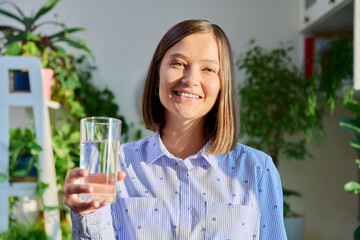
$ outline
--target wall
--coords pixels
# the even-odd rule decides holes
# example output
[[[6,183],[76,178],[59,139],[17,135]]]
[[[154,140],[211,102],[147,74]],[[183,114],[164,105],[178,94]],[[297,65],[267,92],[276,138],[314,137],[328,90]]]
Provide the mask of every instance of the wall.
[[[129,122],[134,122],[136,127],[141,127],[141,119],[136,97],[139,92],[154,50],[158,42],[167,29],[182,20],[194,18],[204,18],[221,26],[227,34],[232,45],[235,57],[246,50],[250,38],[254,38],[262,45],[266,47],[276,47],[279,41],[291,41],[296,45],[300,45],[300,37],[298,32],[299,4],[297,0],[228,0],[224,1],[216,0],[191,0],[177,1],[155,0],[151,1],[145,0],[108,0],[104,1],[90,0],[62,0],[47,18],[52,19],[54,13],[58,14],[58,19],[73,27],[77,26],[86,27],[88,31],[76,35],[86,40],[95,57],[95,64],[99,67],[94,76],[94,82],[99,86],[106,86],[113,90],[121,111]],[[353,162],[354,155],[346,141],[350,137],[337,127],[337,115],[326,120],[326,138],[320,148],[313,148],[314,159],[299,163],[293,162],[281,162],[280,171],[283,183],[290,188],[297,189],[303,193],[304,198],[292,200],[294,208],[300,212],[305,214],[307,219],[306,232],[306,240],[324,239],[328,240],[349,239],[356,224],[356,202],[354,196],[344,193],[341,188],[346,179],[355,179],[355,166]],[[45,2],[44,0],[15,0],[24,9],[27,14]],[[293,53],[294,59],[300,59],[301,48],[297,48]],[[53,28],[47,26],[46,31],[55,32]],[[0,23],[5,22],[4,17],[0,17]],[[150,132],[144,130],[144,135],[148,136]]]

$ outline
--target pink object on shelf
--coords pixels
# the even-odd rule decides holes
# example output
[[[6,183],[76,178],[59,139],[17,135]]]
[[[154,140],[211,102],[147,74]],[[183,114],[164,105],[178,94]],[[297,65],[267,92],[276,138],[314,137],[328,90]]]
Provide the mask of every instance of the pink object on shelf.
[[[43,92],[45,100],[51,101],[51,93],[52,81],[54,73],[55,72],[51,69],[46,68],[42,68],[41,70],[41,74],[43,85]]]

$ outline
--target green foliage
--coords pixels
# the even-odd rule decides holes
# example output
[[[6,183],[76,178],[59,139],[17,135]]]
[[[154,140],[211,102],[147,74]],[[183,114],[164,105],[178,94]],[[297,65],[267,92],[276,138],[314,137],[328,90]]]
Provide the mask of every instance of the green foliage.
[[[10,138],[9,153],[9,171],[10,181],[14,181],[14,177],[24,177],[28,176],[31,169],[36,163],[38,159],[38,155],[42,148],[38,145],[36,141],[36,137],[32,129],[28,128],[23,129],[19,128],[15,128],[10,130],[9,134]],[[25,155],[30,155],[30,159],[25,169],[17,169],[17,165]]]
[[[80,118],[85,116],[84,110],[80,103],[76,101],[74,92],[76,88],[80,87],[80,83],[79,78],[75,69],[71,62],[73,58],[72,54],[68,54],[61,44],[64,43],[71,47],[87,53],[91,55],[90,51],[83,40],[75,38],[69,35],[86,30],[78,27],[72,28],[65,27],[65,24],[54,21],[47,21],[39,23],[40,19],[57,5],[60,0],[48,0],[44,5],[30,16],[25,16],[21,9],[16,4],[9,2],[4,2],[1,4],[9,4],[14,8],[15,14],[0,7],[0,14],[5,16],[20,23],[23,27],[19,28],[7,25],[1,25],[0,28],[2,35],[0,39],[0,55],[11,55],[32,56],[39,57],[42,61],[43,67],[49,68],[54,70],[54,79],[52,89],[52,100],[62,103],[63,107],[73,116]],[[37,32],[40,27],[48,24],[57,26],[60,30],[54,34],[48,35]]]
[[[335,95],[340,91],[345,91],[345,95],[350,95],[352,90],[353,74],[353,39],[349,37],[341,37],[328,43],[320,53],[320,64],[321,68],[320,79],[320,92],[322,92],[332,112],[334,110],[336,101],[339,98]]]
[[[241,137],[246,137],[248,145],[262,150],[268,153],[273,159],[277,166],[280,154],[293,159],[301,160],[311,156],[307,150],[306,143],[311,139],[315,139],[322,134],[322,125],[321,121],[324,113],[318,102],[317,95],[317,86],[315,78],[305,79],[297,68],[291,61],[289,53],[294,48],[285,44],[281,44],[278,48],[271,50],[267,50],[255,44],[255,40],[251,40],[251,48],[238,58],[237,63],[237,67],[244,72],[245,76],[243,83],[239,85],[241,126]],[[290,140],[290,137],[296,135],[296,140]]]
[[[347,99],[344,103],[345,108],[346,108],[355,113],[355,117],[354,119],[342,118],[339,120],[339,125],[344,129],[354,134],[355,138],[356,139],[353,139],[349,140],[350,146],[354,148],[353,149],[359,153],[360,153],[360,102],[357,101],[353,99]],[[360,192],[360,186],[359,182],[351,181],[347,183],[344,186],[345,191],[350,192],[355,194],[359,194]],[[360,159],[356,159],[355,162],[357,164],[359,169],[360,169]]]
[[[354,240],[360,240],[360,224],[356,229],[354,233]]]
[[[122,135],[126,136],[125,141],[129,140],[127,134],[128,132],[128,125],[124,117],[118,114],[119,108],[115,102],[115,96],[112,91],[107,88],[101,90],[96,87],[92,82],[92,73],[97,67],[92,66],[85,54],[74,60],[74,65],[76,66],[79,77],[81,83],[80,87],[76,89],[75,94],[75,99],[79,102],[84,106],[86,116],[106,116],[116,118],[122,120]]]
[[[22,218],[25,222],[26,223],[20,223],[16,221],[14,214],[14,208],[17,204],[19,200],[19,197],[16,197],[12,196],[10,197],[9,198],[9,226],[8,231],[1,233],[0,234],[0,240],[11,240],[15,239],[18,240],[29,240],[27,239],[36,240],[45,240],[50,239],[46,234],[46,233],[43,226],[43,222],[39,221],[41,222],[30,223],[23,215]]]
[[[73,168],[76,166],[79,166],[80,148],[79,146],[80,140],[80,133],[78,127],[65,122],[57,126],[53,126],[53,132],[55,133],[52,137],[53,147],[55,159],[55,163],[57,183],[62,186],[64,182],[66,174]]]
[[[0,234],[0,240],[15,240],[13,239],[20,240],[47,240],[51,239],[47,235],[44,229],[40,224],[35,222],[36,223],[30,223],[26,225],[21,223],[16,223],[10,224],[8,231]]]
[[[92,72],[95,68],[89,62],[93,59],[90,51],[83,40],[74,38],[71,34],[86,30],[78,27],[68,28],[62,23],[52,21],[38,22],[42,17],[48,13],[58,4],[59,0],[48,0],[41,8],[33,12],[32,16],[25,16],[20,7],[11,2],[0,2],[0,14],[19,23],[22,27],[16,27],[4,25],[0,25],[0,55],[15,55],[40,57],[43,67],[54,69],[54,77],[52,85],[52,100],[60,103],[62,107],[51,126],[53,148],[56,172],[56,178],[58,185],[63,185],[66,174],[74,167],[79,165],[80,141],[79,122],[81,118],[89,116],[107,116],[122,119],[122,141],[128,141],[128,125],[124,117],[118,114],[119,108],[115,101],[115,95],[107,88],[101,90],[91,82]],[[16,229],[22,229],[22,233],[26,233],[25,227],[21,225],[13,225],[17,222],[13,221],[12,229],[2,235],[6,240],[8,235],[12,239],[24,239],[19,235],[15,235]],[[56,34],[47,35],[38,31],[40,27],[47,24],[60,28]],[[71,228],[66,218],[62,226],[63,239],[71,239]],[[40,151],[39,145],[26,145],[30,150],[33,159],[31,164],[36,166],[40,172],[36,161],[37,154],[35,150]],[[48,185],[38,178],[37,189],[37,196],[41,198]],[[64,44],[86,54],[77,57],[69,53],[63,48]],[[16,149],[24,145],[20,141],[19,144],[11,144],[14,148],[11,157],[14,161],[21,151]],[[2,8],[2,4],[8,4],[13,7],[14,13]],[[21,138],[28,135],[23,133],[14,132],[14,137]],[[59,206],[46,206],[43,203],[45,211],[59,208]],[[5,180],[6,174],[0,174],[0,182]],[[137,129],[136,136],[141,137],[141,131]],[[33,239],[30,235],[24,235],[26,239]],[[40,235],[35,239],[44,239]],[[34,228],[30,224],[27,229]]]

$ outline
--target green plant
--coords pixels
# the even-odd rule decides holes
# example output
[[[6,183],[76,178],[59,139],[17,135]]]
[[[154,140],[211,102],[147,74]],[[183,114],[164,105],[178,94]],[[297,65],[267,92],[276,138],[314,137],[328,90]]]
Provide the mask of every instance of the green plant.
[[[340,98],[336,96],[339,92],[343,92],[345,96],[352,96],[353,74],[353,40],[351,37],[343,36],[331,41],[323,47],[323,49],[318,53],[320,70],[319,77],[320,81],[319,86],[319,91],[325,96],[323,96],[330,107],[330,110],[333,112],[335,108],[336,100]]]
[[[344,129],[354,134],[355,138],[356,139],[353,139],[349,140],[350,145],[359,155],[360,151],[360,103],[352,98],[346,98],[344,101],[344,107],[356,114],[354,119],[345,118],[341,118],[339,122],[339,125]],[[345,191],[356,194],[360,193],[360,182],[350,181],[344,185],[344,187]],[[360,238],[360,224],[355,231],[354,234],[354,238],[355,240],[359,240]],[[360,160],[358,157],[355,161],[356,165],[360,170]]]
[[[115,95],[107,88],[101,90],[91,82],[92,72],[95,68],[89,62],[93,59],[90,51],[87,47],[84,41],[74,38],[72,34],[84,30],[84,28],[67,28],[64,24],[54,21],[48,21],[39,23],[39,19],[52,10],[60,0],[48,0],[45,4],[30,17],[24,15],[21,9],[16,4],[9,2],[4,2],[0,3],[0,15],[3,15],[21,24],[22,28],[10,26],[0,26],[0,55],[11,55],[34,56],[41,58],[43,67],[54,69],[54,79],[52,89],[52,100],[61,103],[62,108],[58,111],[52,124],[51,129],[56,172],[56,177],[58,185],[63,185],[65,176],[74,166],[78,166],[80,150],[79,120],[83,117],[90,116],[108,116],[118,118],[122,120],[122,131],[123,141],[128,141],[128,125],[124,117],[120,115],[118,106],[115,102]],[[50,24],[60,27],[59,32],[49,35],[39,32],[39,28],[46,24]],[[62,42],[86,54],[77,57],[69,53],[61,46]],[[48,185],[39,181],[37,190],[38,196],[42,195]],[[69,230],[68,223],[64,223],[62,227],[64,236],[69,240]],[[15,14],[1,7],[2,4],[7,4],[13,7]],[[59,206],[44,206],[44,210],[51,210]],[[5,175],[0,175],[0,182],[4,179]],[[140,136],[141,132],[138,130],[136,136]]]
[[[307,140],[322,135],[322,125],[321,121],[325,111],[319,106],[317,96],[317,84],[315,78],[305,79],[301,73],[291,61],[289,53],[294,47],[281,44],[281,47],[271,50],[267,50],[259,46],[255,45],[255,41],[251,41],[251,48],[244,54],[238,58],[237,63],[239,70],[244,70],[245,76],[243,83],[239,85],[241,121],[241,137],[246,136],[248,144],[266,152],[273,158],[275,165],[278,165],[279,155],[282,154],[287,158],[301,160],[310,156],[306,146]],[[288,137],[296,135],[297,140],[292,140]]]
[[[255,44],[255,40],[251,40],[249,49],[244,54],[240,55],[236,63],[238,69],[244,72],[244,80],[239,86],[241,126],[240,136],[244,139],[246,144],[261,150],[269,154],[273,159],[276,166],[278,166],[280,155],[288,159],[302,160],[311,156],[307,149],[306,145],[310,139],[317,140],[322,133],[322,118],[324,114],[324,110],[320,105],[317,96],[317,85],[316,78],[304,79],[303,75],[291,61],[288,53],[294,49],[288,44],[280,44],[280,47],[271,50],[267,50]],[[286,214],[291,212],[289,205],[285,202],[284,209]],[[295,195],[300,195],[293,191],[283,192]]]
[[[125,119],[122,115],[118,114],[119,110],[118,105],[114,102],[115,96],[111,90],[107,88],[101,90],[95,86],[92,82],[92,72],[97,68],[92,65],[86,55],[83,55],[78,58],[73,60],[76,67],[79,78],[81,83],[80,87],[76,89],[75,94],[75,99],[79,102],[84,106],[85,114],[88,116],[105,116],[117,118],[122,121],[122,127],[121,131],[125,141],[129,140],[128,139],[128,125]]]
[[[20,240],[49,240],[50,238],[46,233],[44,229],[41,225],[41,224],[36,222],[34,223],[28,223],[27,225],[20,223],[14,223],[10,224],[8,231],[5,232],[0,234],[0,240],[15,240],[13,239]]]
[[[39,22],[41,18],[54,8],[58,4],[59,0],[49,0],[31,16],[25,16],[19,6],[11,2],[3,2],[0,4],[7,4],[13,7],[14,13],[0,7],[0,14],[5,16],[23,26],[17,27],[6,25],[1,25],[0,28],[2,35],[0,39],[0,54],[7,55],[36,56],[40,58],[43,66],[54,70],[54,79],[52,89],[52,99],[62,103],[64,108],[70,111],[73,116],[80,117],[85,117],[84,110],[78,102],[74,98],[74,92],[76,88],[80,86],[79,78],[71,62],[73,58],[73,54],[68,54],[66,50],[61,46],[62,42],[72,47],[86,52],[92,54],[84,41],[70,36],[72,34],[86,29],[82,28],[67,28],[65,24],[54,21],[49,21]],[[39,28],[48,24],[58,26],[60,30],[54,34],[48,35],[38,31]]]
[[[17,204],[20,198],[11,196],[9,199],[10,206],[9,209],[9,226],[8,231],[0,233],[0,240],[11,240],[15,239],[20,240],[26,240],[30,239],[35,240],[44,240],[51,239],[47,235],[44,229],[43,221],[33,223],[29,222],[30,221],[24,217],[26,216],[21,216],[24,222],[25,223],[18,223],[14,215],[14,208]]]
[[[67,55],[62,54],[66,51],[57,43],[64,42],[73,47],[84,50],[90,53],[90,51],[87,47],[84,41],[69,37],[70,34],[85,30],[84,28],[68,28],[62,23],[51,21],[39,22],[42,17],[56,6],[60,0],[48,0],[43,6],[30,16],[25,15],[18,5],[8,1],[3,2],[0,4],[8,4],[12,6],[15,11],[15,13],[6,10],[0,7],[0,14],[10,18],[21,24],[22,28],[6,25],[0,25],[0,29],[4,35],[2,39],[3,45],[0,49],[7,55],[39,56],[42,60],[43,67],[47,67],[50,63],[50,58],[58,58],[66,62]],[[52,35],[44,35],[41,33],[37,33],[38,28],[48,24],[57,26],[62,30]]]
[[[14,177],[25,177],[29,175],[31,169],[35,167],[38,157],[39,152],[43,150],[37,143],[35,135],[32,129],[28,128],[23,129],[19,128],[14,128],[9,131],[10,140],[9,151],[9,171],[10,181],[14,181]],[[23,160],[24,156],[29,156],[29,160],[25,168],[19,169],[17,167],[22,159]]]

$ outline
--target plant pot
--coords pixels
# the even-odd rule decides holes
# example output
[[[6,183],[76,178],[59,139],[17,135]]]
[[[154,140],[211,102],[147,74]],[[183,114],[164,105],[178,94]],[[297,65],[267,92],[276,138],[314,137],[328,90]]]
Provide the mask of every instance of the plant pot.
[[[13,86],[13,91],[30,91],[30,87],[29,78],[28,72],[24,71],[14,71],[13,78],[14,81]],[[41,70],[41,74],[43,86],[43,92],[45,100],[50,101],[51,99],[51,93],[52,81],[54,73],[53,69],[43,68]]]
[[[37,174],[37,170],[34,165],[31,168],[29,173],[28,176],[22,177],[16,176],[12,176],[12,182],[37,182],[38,175]],[[25,155],[21,157],[19,161],[16,165],[16,169],[20,170],[27,169],[31,156],[32,155]]]
[[[51,99],[51,93],[52,81],[54,73],[54,70],[46,68],[42,68],[41,71],[42,80],[43,84],[43,92],[45,100],[50,101]]]
[[[288,239],[289,240],[303,240],[304,236],[304,228],[305,220],[304,216],[295,216],[293,217],[285,217],[284,220],[285,227]]]

